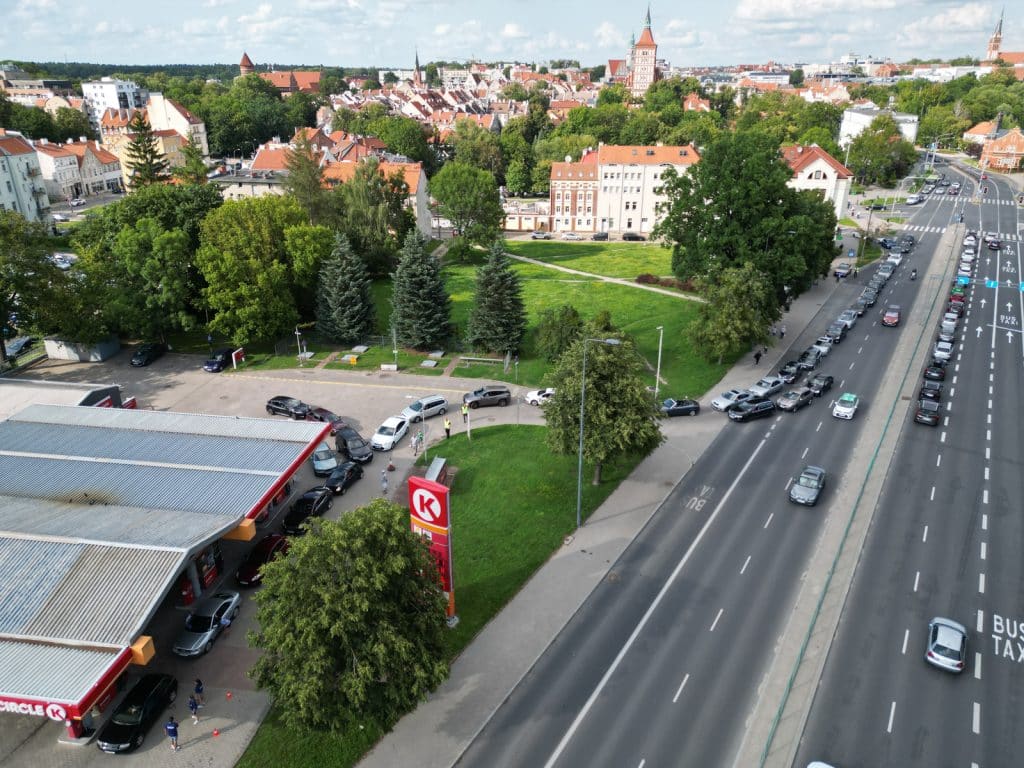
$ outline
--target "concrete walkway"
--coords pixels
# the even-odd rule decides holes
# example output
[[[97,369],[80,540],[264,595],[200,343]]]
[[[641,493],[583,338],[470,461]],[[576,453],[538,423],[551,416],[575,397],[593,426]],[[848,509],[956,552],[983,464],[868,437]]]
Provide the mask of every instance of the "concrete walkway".
[[[674,419],[664,423],[665,442],[635,469],[577,533],[540,568],[503,610],[484,629],[453,664],[449,679],[412,713],[403,718],[361,763],[364,768],[391,768],[409,766],[420,768],[447,768],[453,765],[500,705],[564,627],[682,477],[679,467],[691,467],[728,421],[708,407],[696,418]],[[792,341],[806,328],[835,288],[834,281],[824,280],[795,302],[782,320]],[[758,366],[748,354],[733,367],[705,399],[731,387],[746,388],[781,359],[788,348],[786,343],[770,348]]]

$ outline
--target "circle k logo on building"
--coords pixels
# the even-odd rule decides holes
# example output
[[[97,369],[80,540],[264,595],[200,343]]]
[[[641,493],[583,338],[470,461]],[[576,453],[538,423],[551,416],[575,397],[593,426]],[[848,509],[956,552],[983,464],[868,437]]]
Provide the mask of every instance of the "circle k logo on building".
[[[412,498],[412,511],[414,515],[425,523],[436,524],[443,515],[443,505],[441,500],[432,492],[424,488],[418,488],[413,491]]]

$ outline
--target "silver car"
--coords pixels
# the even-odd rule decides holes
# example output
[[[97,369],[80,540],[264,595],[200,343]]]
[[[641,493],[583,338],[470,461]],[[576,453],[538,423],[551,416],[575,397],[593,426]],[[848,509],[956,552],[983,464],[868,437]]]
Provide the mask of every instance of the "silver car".
[[[962,672],[965,665],[967,646],[967,630],[963,625],[950,619],[935,616],[929,623],[928,640],[926,655],[927,662],[946,671],[957,673]]]
[[[826,471],[819,466],[807,465],[791,486],[789,496],[791,502],[808,506],[815,506],[826,483]]]
[[[186,628],[179,636],[173,646],[174,654],[185,657],[194,657],[208,652],[219,635],[239,613],[241,598],[239,592],[223,591],[214,593],[202,599],[192,610],[186,618]]]
[[[754,397],[753,393],[746,390],[730,389],[712,400],[711,403],[713,409],[717,411],[727,412],[736,406]]]
[[[335,454],[325,442],[322,442],[311,455],[311,462],[313,467],[314,475],[318,477],[324,477],[328,476],[338,467],[339,463]]]
[[[767,397],[773,395],[782,390],[785,385],[784,380],[777,376],[768,376],[760,379],[757,383],[750,387],[748,391],[759,397]]]

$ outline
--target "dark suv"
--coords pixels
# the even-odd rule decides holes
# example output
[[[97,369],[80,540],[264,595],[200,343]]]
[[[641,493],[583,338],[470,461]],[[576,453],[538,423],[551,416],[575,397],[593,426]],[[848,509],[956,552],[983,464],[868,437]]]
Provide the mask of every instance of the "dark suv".
[[[174,677],[164,674],[147,674],[141,678],[127,694],[98,735],[97,744],[100,750],[111,753],[128,752],[138,748],[143,742],[147,731],[165,708],[176,699],[178,683]]]
[[[336,433],[336,447],[339,454],[351,460],[361,463],[366,463],[372,461],[374,455],[371,446],[356,430],[348,426],[341,426]]]
[[[481,388],[469,393],[463,395],[463,402],[473,409],[485,406],[506,406],[511,400],[511,394],[509,389],[505,386],[496,385]]]
[[[267,413],[273,415],[285,415],[297,420],[303,420],[307,418],[310,412],[310,406],[301,401],[296,398],[285,396],[276,396],[267,401],[266,408]]]
[[[633,241],[635,242],[644,241],[647,239],[643,235],[635,232],[627,231],[622,234],[622,241]]]

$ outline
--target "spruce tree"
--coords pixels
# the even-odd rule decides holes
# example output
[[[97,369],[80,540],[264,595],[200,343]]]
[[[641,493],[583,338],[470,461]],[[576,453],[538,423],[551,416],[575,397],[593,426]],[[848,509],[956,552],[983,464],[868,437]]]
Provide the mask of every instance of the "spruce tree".
[[[425,350],[440,347],[450,337],[450,299],[444,285],[439,260],[425,251],[425,242],[418,230],[412,229],[406,237],[397,269],[393,274],[392,321],[399,342],[411,348]]]
[[[354,343],[365,339],[374,329],[374,309],[372,300],[371,283],[366,267],[361,258],[353,252],[346,237],[337,234],[332,252],[324,261],[320,269],[316,303],[317,331],[326,338],[341,342]]]
[[[153,184],[167,182],[170,178],[168,171],[169,164],[167,159],[160,151],[158,144],[144,112],[137,110],[128,126],[131,138],[126,150],[126,165],[129,171],[129,185],[134,189]]]
[[[526,330],[527,320],[522,297],[522,289],[519,277],[513,269],[506,253],[504,241],[499,238],[492,244],[486,262],[477,270],[476,283],[476,294],[468,325],[468,338],[471,345],[475,348],[493,352],[504,352],[518,350]]]

